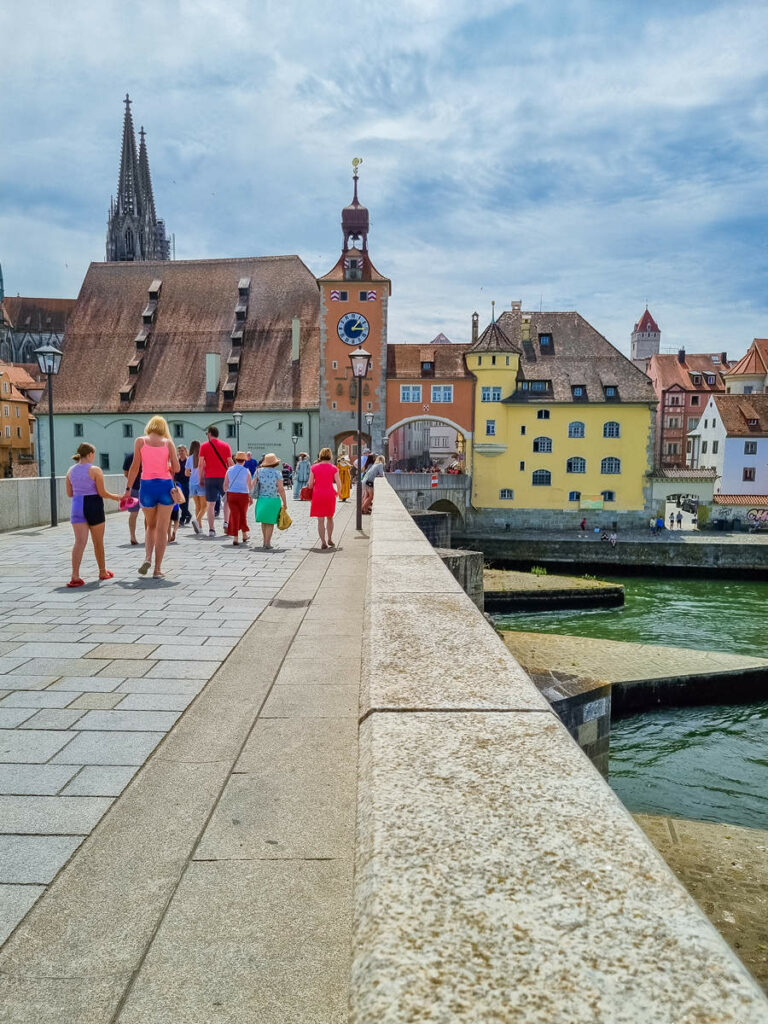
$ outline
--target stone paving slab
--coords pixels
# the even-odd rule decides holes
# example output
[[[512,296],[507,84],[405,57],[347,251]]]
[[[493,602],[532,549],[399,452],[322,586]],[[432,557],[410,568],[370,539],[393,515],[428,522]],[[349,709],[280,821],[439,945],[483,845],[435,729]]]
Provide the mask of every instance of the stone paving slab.
[[[0,945],[8,938],[16,922],[25,916],[45,889],[44,885],[12,884],[0,884]]]
[[[227,658],[236,654],[236,644],[307,555],[315,529],[303,505],[276,555],[231,548],[222,537],[212,542],[184,531],[166,555],[167,580],[159,583],[136,576],[142,552],[127,545],[127,516],[110,517],[106,535],[108,563],[116,579],[96,584],[91,550],[87,549],[82,572],[88,586],[71,592],[65,586],[72,536],[68,523],[53,530],[0,534],[0,562],[13,585],[0,599],[0,794],[14,803],[0,805],[10,810],[0,827],[41,832],[34,840],[63,838],[56,834],[65,826],[88,833]],[[30,905],[10,893],[0,904],[0,934],[11,932]],[[62,578],[51,580],[51,566],[60,566]],[[0,865],[0,885],[18,886],[4,876]],[[75,1014],[60,1019],[88,1020]]]
[[[0,835],[0,870],[4,879],[10,883],[49,883],[83,841],[83,835]]]

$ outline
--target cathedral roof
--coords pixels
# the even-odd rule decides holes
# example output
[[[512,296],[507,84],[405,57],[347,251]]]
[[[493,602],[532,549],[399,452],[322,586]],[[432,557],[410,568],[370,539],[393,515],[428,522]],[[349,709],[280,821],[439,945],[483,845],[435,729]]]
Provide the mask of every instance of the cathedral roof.
[[[72,299],[23,297],[19,296],[6,296],[2,303],[2,311],[4,318],[14,331],[23,331],[62,334],[68,319],[74,309],[76,300]]]
[[[660,329],[646,306],[646,308],[640,320],[634,325],[634,332],[641,333],[660,333]]]
[[[91,263],[69,322],[57,386],[56,411],[61,413],[118,412],[125,414],[184,411],[303,409],[319,406],[319,303],[316,279],[298,256],[211,260]],[[206,353],[221,355],[221,386],[227,380],[227,357],[231,351],[239,282],[251,278],[246,319],[242,322],[243,334],[235,402],[224,400],[220,386],[213,405],[206,400]],[[139,373],[129,377],[128,364],[137,357],[136,337],[142,330],[149,289],[156,279],[162,281]],[[291,362],[292,317],[300,317],[300,360]],[[129,381],[135,385],[133,400],[121,402],[120,389]]]

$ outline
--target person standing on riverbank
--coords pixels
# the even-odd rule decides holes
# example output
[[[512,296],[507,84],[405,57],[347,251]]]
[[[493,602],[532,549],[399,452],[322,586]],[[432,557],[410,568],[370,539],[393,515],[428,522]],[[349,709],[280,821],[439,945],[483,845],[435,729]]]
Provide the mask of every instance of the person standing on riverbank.
[[[587,532],[587,522],[586,517],[583,517],[580,523],[579,528],[579,537],[581,540],[585,539]]]

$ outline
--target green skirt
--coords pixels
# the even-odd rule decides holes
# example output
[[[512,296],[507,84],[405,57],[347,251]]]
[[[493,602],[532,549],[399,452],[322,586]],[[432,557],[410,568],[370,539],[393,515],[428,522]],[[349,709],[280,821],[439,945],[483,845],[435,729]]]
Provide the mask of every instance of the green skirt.
[[[282,499],[278,496],[261,496],[257,498],[255,509],[255,522],[276,525],[282,505]]]

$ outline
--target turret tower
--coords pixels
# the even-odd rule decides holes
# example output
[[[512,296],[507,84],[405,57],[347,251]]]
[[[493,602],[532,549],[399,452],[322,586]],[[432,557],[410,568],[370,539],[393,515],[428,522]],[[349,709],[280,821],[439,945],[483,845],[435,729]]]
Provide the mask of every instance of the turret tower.
[[[645,362],[655,354],[659,354],[661,334],[660,329],[647,307],[639,321],[635,324],[631,337],[631,360],[639,365],[641,369],[645,370]]]

